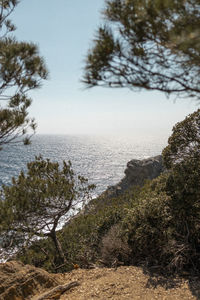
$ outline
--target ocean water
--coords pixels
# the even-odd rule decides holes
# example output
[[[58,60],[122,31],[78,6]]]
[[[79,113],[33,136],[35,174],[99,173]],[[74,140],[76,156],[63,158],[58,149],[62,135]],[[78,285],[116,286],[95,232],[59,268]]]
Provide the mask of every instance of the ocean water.
[[[97,185],[93,195],[97,195],[104,191],[108,186],[113,185],[120,181],[124,175],[124,171],[126,167],[127,162],[133,159],[142,159],[160,154],[162,150],[167,144],[167,139],[165,136],[161,137],[155,137],[149,136],[145,138],[126,137],[98,136],[87,136],[55,135],[35,135],[32,140],[32,144],[28,146],[18,145],[20,144],[5,146],[1,152],[0,150],[0,184],[11,184],[11,177],[17,177],[21,169],[26,170],[26,163],[34,159],[34,157],[41,154],[44,158],[48,158],[54,161],[58,161],[61,164],[63,160],[68,161],[69,159],[76,174],[81,175],[88,178],[89,182]]]

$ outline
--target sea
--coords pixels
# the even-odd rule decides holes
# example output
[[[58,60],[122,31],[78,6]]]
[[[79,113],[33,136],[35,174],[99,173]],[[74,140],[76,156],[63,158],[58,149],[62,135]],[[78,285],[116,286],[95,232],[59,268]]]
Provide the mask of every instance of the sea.
[[[93,195],[94,197],[105,191],[107,187],[117,183],[123,178],[125,169],[128,162],[133,159],[143,159],[160,154],[162,150],[167,144],[167,137],[148,136],[144,137],[124,136],[105,136],[83,135],[35,135],[32,139],[31,145],[26,146],[19,144],[6,145],[0,152],[0,185],[10,185],[12,177],[17,177],[22,169],[26,172],[26,163],[34,160],[35,156],[41,155],[45,158],[48,158],[53,161],[57,161],[62,165],[63,160],[67,161],[71,161],[73,170],[77,175],[81,175],[88,179],[90,183],[97,185]]]

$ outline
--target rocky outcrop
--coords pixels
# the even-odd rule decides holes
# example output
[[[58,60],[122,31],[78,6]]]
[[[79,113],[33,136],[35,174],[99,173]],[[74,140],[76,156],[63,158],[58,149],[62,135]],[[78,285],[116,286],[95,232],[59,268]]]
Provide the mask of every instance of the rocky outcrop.
[[[135,186],[142,186],[145,182],[147,180],[151,180],[157,177],[164,171],[164,167],[162,161],[162,157],[163,156],[159,155],[158,156],[147,158],[149,159],[140,160],[134,159],[128,162],[127,167],[125,170],[125,175],[124,177],[117,185],[109,187],[108,188],[106,192],[106,196],[115,196],[123,193],[127,191],[130,187]]]
[[[23,265],[21,262],[11,261],[9,262],[0,264],[0,299],[7,300],[17,300],[32,299],[34,294],[38,294],[38,290],[43,291],[47,289],[52,288],[59,285],[61,282],[58,277],[53,274],[50,274],[44,270],[28,265]]]

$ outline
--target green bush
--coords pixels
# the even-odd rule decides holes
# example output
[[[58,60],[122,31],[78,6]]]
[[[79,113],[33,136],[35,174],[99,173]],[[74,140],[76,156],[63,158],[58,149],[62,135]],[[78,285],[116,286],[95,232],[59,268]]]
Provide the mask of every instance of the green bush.
[[[132,206],[126,209],[126,214],[122,221],[123,236],[126,236],[127,241],[131,251],[129,263],[134,264],[157,267],[161,270],[173,272],[191,271],[200,272],[200,249],[199,242],[200,238],[199,225],[199,212],[198,203],[194,206],[187,197],[182,202],[182,208],[175,205],[174,200],[166,191],[166,187],[172,175],[170,172],[162,175],[143,187],[137,201],[134,201]],[[185,204],[188,199],[188,205]]]
[[[172,197],[172,208],[177,217],[185,218],[190,219],[193,217],[199,218],[200,185],[200,114],[200,110],[198,110],[187,117],[183,121],[178,123],[174,126],[172,135],[169,139],[169,144],[163,151],[163,159],[166,166],[170,171],[170,175],[167,182],[166,189],[167,193]]]
[[[72,265],[76,263],[85,268],[89,267],[97,262],[101,258],[100,249],[101,240],[113,225],[119,223],[122,218],[123,212],[123,204],[116,205],[115,200],[113,200],[113,203],[108,205],[102,205],[101,209],[94,209],[89,213],[85,215],[80,215],[70,222],[61,232],[61,239],[64,249],[67,249],[68,255],[68,261]]]
[[[177,254],[174,262],[178,268],[191,265],[193,269],[200,269],[200,263],[199,258],[200,246],[199,242],[200,238],[199,230],[200,226],[200,148],[200,110],[197,111],[186,117],[183,121],[178,123],[174,126],[172,135],[169,139],[169,144],[163,151],[163,156],[164,162],[169,171],[169,175],[166,184],[166,193],[171,197],[170,208],[174,222],[173,226],[176,233],[175,237],[176,241],[175,245],[172,247]]]
[[[133,202],[132,206],[126,209],[126,215],[123,220],[122,223],[124,234],[131,249],[130,264],[155,265],[166,265],[170,259],[170,255],[166,248],[169,239],[171,235],[171,230],[170,225],[172,221],[172,217],[170,213],[169,204],[169,198],[165,192],[165,184],[167,175],[163,175],[144,186],[137,200]]]

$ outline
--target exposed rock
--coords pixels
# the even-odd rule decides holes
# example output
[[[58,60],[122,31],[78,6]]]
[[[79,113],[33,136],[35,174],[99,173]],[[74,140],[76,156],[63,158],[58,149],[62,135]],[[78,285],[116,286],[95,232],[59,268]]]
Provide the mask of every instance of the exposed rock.
[[[53,274],[50,274],[44,270],[28,265],[25,265],[20,262],[12,261],[0,264],[0,300],[17,300],[32,299],[32,296],[40,291],[45,291],[45,290],[56,286],[60,284],[61,282],[57,276]]]
[[[107,191],[106,192],[106,196],[110,196],[110,197],[118,195],[123,193],[131,187],[134,186],[142,186],[145,182],[147,179],[151,180],[157,177],[164,171],[164,167],[162,161],[162,157],[163,156],[159,155],[158,156],[152,157],[142,160],[133,159],[127,163],[127,167],[125,170],[125,176],[117,185],[108,187]]]
[[[162,161],[162,157],[163,156],[159,155],[157,156],[142,160],[138,160],[134,159],[129,162],[128,161],[127,167],[125,171],[126,176],[123,178],[119,184],[121,188],[126,189],[131,186],[133,185],[137,185],[141,186],[143,185],[145,180],[150,179],[150,180],[155,178],[159,176],[164,169]]]

